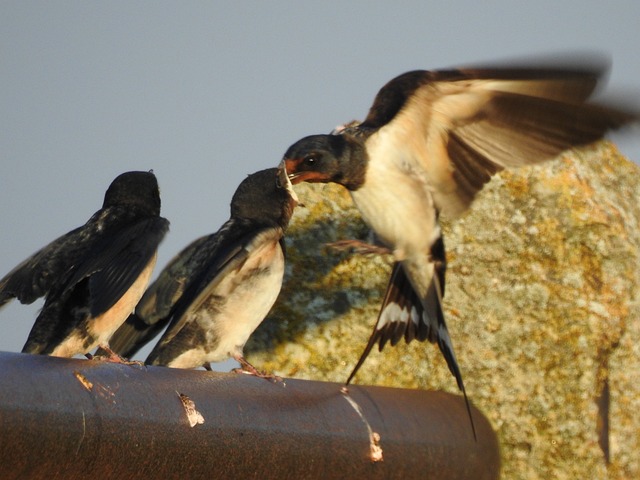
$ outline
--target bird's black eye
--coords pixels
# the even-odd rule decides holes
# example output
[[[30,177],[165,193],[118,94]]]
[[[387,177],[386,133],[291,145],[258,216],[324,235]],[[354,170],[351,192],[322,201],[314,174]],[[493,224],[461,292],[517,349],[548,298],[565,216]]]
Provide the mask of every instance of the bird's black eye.
[[[304,158],[304,163],[307,165],[313,165],[315,164],[317,160],[317,156],[315,155],[309,155],[305,157]]]

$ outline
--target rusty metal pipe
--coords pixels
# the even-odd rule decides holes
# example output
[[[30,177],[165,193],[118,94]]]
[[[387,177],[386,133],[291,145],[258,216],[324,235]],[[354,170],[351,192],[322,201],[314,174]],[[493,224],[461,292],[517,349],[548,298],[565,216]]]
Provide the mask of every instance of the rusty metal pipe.
[[[474,442],[463,400],[458,396],[437,392],[372,387],[350,386],[348,395],[342,394],[340,384],[289,379],[283,384],[245,375],[114,364],[95,360],[65,359],[23,354],[0,353],[0,479],[84,479],[90,476],[101,479],[200,478],[320,479],[345,478],[498,479],[500,461],[497,439],[486,418],[473,407],[478,440]],[[372,461],[376,453],[376,433],[383,461]]]

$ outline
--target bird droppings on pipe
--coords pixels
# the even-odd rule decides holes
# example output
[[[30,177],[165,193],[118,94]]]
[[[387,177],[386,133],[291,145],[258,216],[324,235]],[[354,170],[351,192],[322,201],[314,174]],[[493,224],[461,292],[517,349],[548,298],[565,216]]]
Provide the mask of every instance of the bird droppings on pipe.
[[[77,371],[73,371],[74,375],[84,388],[88,391],[92,391],[93,385],[93,383],[87,379],[84,375]]]
[[[359,416],[366,427],[369,435],[370,449],[369,459],[370,458],[372,462],[378,462],[383,461],[383,451],[380,445],[381,438],[378,432],[374,432],[358,404],[349,394],[348,388],[343,386],[341,392],[347,401]]]
[[[192,428],[199,424],[203,424],[205,420],[201,413],[196,409],[195,404],[187,395],[181,393],[176,391],[182,404],[186,414],[190,427]]]

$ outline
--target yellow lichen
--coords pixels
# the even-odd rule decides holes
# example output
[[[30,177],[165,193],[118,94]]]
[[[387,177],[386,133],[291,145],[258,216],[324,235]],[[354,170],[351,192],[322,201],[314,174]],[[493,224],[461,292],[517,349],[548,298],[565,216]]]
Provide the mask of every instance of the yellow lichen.
[[[444,310],[469,397],[483,411],[498,432],[502,454],[504,479],[640,478],[640,377],[640,315],[637,307],[640,278],[640,173],[637,166],[621,157],[610,143],[603,143],[593,148],[574,151],[545,165],[502,173],[484,188],[468,213],[443,225],[449,265]],[[354,238],[367,239],[367,231],[345,190],[338,186],[303,185],[295,187],[307,208],[297,210],[288,237],[288,274],[276,307],[245,348],[251,362],[280,375],[342,382],[347,378],[371,333],[389,275],[390,259],[334,252],[322,246],[324,242]],[[436,345],[418,343],[401,344],[371,353],[355,380],[360,383],[457,392],[457,387]],[[611,461],[607,465],[597,440],[598,409],[595,402],[606,379],[611,391],[610,424]]]

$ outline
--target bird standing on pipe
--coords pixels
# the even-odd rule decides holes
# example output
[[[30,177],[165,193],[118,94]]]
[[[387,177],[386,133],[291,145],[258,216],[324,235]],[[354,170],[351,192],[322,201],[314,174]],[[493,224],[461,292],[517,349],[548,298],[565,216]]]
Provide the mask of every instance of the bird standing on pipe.
[[[151,172],[128,172],[120,175],[110,185],[105,195],[103,206],[82,226],[71,231],[55,240],[18,265],[0,281],[0,306],[15,298],[26,305],[43,296],[46,300],[21,352],[68,357],[88,353],[99,346],[109,352],[108,343],[111,336],[125,320],[138,302],[147,286],[156,261],[157,247],[168,230],[169,222],[160,216],[160,198],[156,176]]]
[[[182,368],[209,367],[209,362],[221,362],[231,357],[240,363],[244,371],[263,377],[243,356],[243,348],[249,337],[267,315],[280,292],[284,271],[284,233],[298,200],[284,169],[271,168],[249,175],[240,185],[232,198],[230,219],[215,233],[197,239],[175,256],[164,269],[142,298],[134,313],[114,336],[111,346],[115,351],[127,357],[131,356],[168,324],[169,326],[146,360],[147,364]]]
[[[495,68],[469,68],[435,71],[411,71],[394,78],[379,91],[364,121],[352,123],[328,135],[312,135],[297,141],[286,151],[283,160],[292,182],[334,182],[346,187],[365,221],[374,231],[378,239],[395,257],[392,273],[374,330],[347,383],[351,381],[374,345],[378,343],[380,351],[388,341],[393,346],[403,338],[407,343],[415,339],[437,343],[466,400],[466,392],[442,309],[445,286],[446,256],[439,220],[441,214],[454,218],[468,208],[477,193],[499,170],[548,161],[565,150],[599,140],[608,130],[617,128],[637,119],[634,114],[587,102],[606,70],[595,62],[569,66],[557,64]]]

